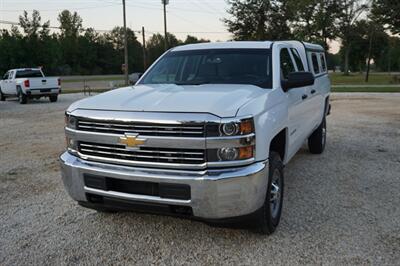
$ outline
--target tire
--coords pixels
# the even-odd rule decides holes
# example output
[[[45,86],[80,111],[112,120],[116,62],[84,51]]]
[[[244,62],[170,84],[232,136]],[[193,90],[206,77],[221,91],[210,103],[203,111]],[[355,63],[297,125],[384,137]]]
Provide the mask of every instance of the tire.
[[[58,95],[51,95],[49,96],[50,102],[57,102],[58,98]]]
[[[6,99],[6,97],[2,92],[0,87],[0,101],[5,101]]]
[[[27,95],[26,95],[19,90],[18,95],[18,99],[20,104],[26,104],[27,102]]]
[[[326,119],[324,116],[323,120],[319,126],[312,134],[308,139],[308,143],[309,151],[313,154],[320,154],[324,151],[326,143]]]
[[[271,152],[269,162],[268,182],[266,196],[264,204],[258,212],[257,219],[258,228],[260,233],[268,235],[273,233],[276,229],[279,224],[281,215],[283,202],[284,182],[283,164],[279,154],[275,152]]]

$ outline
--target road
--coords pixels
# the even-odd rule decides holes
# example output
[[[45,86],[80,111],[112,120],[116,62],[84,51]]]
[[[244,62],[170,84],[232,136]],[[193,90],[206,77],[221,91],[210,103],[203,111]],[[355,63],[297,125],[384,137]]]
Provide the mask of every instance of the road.
[[[328,119],[328,132],[327,147],[323,155],[312,155],[303,147],[285,169],[285,197],[281,225],[273,236],[263,236],[248,230],[212,227],[199,222],[155,215],[132,213],[102,214],[79,206],[65,193],[60,176],[58,156],[66,147],[63,131],[65,108],[74,101],[84,97],[80,94],[61,95],[58,103],[50,103],[45,99],[22,106],[12,99],[0,104],[0,265],[53,265],[132,264],[147,265],[151,264],[252,265],[282,264],[287,265],[304,264],[357,265],[398,265],[400,260],[400,94],[355,94],[336,94],[332,96],[332,114]]]

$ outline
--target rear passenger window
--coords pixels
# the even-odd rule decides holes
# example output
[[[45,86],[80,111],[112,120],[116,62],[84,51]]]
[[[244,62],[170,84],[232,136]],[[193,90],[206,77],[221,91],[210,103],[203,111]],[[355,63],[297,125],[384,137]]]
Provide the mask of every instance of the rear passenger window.
[[[280,61],[281,75],[281,79],[286,79],[288,78],[288,74],[292,72],[295,72],[295,68],[293,62],[287,49],[282,49],[280,53]]]
[[[298,52],[295,48],[291,48],[291,51],[293,55],[294,59],[298,69],[298,71],[304,71],[304,66],[299,53]]]
[[[10,73],[6,72],[8,73],[5,73],[2,79],[4,80],[8,79],[8,74]]]
[[[316,53],[312,53],[311,57],[313,68],[314,74],[319,74],[320,72],[318,60]]]
[[[328,71],[327,70],[326,64],[325,57],[323,53],[320,53],[320,59],[323,73],[324,72]]]

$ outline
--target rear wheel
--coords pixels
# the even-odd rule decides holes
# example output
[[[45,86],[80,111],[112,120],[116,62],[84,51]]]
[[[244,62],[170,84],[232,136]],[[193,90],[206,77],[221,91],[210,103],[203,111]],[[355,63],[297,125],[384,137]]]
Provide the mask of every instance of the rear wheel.
[[[2,92],[0,87],[0,101],[5,101],[6,99],[6,97]]]
[[[326,142],[326,119],[324,116],[323,120],[320,125],[312,134],[308,139],[308,143],[309,151],[314,154],[321,154],[324,150]]]
[[[18,95],[18,99],[20,104],[26,104],[27,102],[27,96],[19,90]]]
[[[58,95],[51,95],[49,96],[50,102],[56,102],[58,99]]]
[[[260,210],[257,219],[258,219],[259,231],[263,234],[272,234],[276,229],[280,221],[281,214],[282,210],[283,198],[284,178],[283,171],[283,164],[279,154],[275,152],[271,152],[269,163],[268,183],[266,196],[265,199],[264,204]]]

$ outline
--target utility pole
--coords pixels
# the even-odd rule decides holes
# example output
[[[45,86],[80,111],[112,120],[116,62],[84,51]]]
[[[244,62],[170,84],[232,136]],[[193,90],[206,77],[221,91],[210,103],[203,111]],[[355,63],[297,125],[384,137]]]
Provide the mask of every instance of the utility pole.
[[[122,0],[123,6],[123,13],[124,39],[124,67],[125,83],[126,87],[129,83],[128,68],[128,42],[126,24],[126,9],[125,0]]]
[[[147,67],[146,50],[146,45],[145,34],[145,30],[143,26],[142,29],[142,41],[143,45],[142,43],[143,53],[143,71],[145,71]]]
[[[164,13],[164,46],[165,52],[168,48],[168,43],[167,30],[167,26],[166,9],[166,5],[170,4],[169,3],[169,0],[162,0],[163,7]]]

